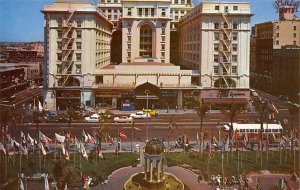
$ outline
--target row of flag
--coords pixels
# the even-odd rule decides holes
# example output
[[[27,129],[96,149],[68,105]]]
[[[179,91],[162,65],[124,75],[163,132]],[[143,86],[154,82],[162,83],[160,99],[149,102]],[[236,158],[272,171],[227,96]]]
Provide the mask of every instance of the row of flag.
[[[49,146],[53,141],[53,140],[44,134],[40,130],[39,132],[40,144],[36,139],[31,137],[29,133],[27,133],[27,137],[21,130],[20,134],[21,138],[21,142],[19,144],[15,139],[11,138],[10,134],[3,132],[4,139],[7,143],[6,148],[0,141],[0,152],[2,151],[6,155],[11,155],[15,154],[18,150],[20,154],[28,155],[28,148],[31,148],[34,153],[34,149],[41,152],[45,157],[49,150]],[[84,145],[89,143],[94,144],[98,144],[94,136],[83,130],[82,133],[82,141],[78,140],[76,136],[71,134],[67,133],[63,135],[61,134],[55,133],[55,137],[54,142],[56,149],[61,149],[61,152],[65,157],[68,161],[70,158],[70,154],[66,147],[65,142],[67,139],[71,143],[75,144],[78,152],[86,159],[89,159]],[[114,139],[107,134],[105,140],[113,144],[115,143]],[[102,153],[98,145],[96,150],[98,157],[103,157]],[[124,132],[120,132],[119,135],[120,138],[127,138],[127,136]]]

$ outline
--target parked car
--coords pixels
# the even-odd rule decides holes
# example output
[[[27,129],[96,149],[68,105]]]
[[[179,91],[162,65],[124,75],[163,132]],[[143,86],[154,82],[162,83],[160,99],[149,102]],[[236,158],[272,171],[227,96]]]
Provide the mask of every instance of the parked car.
[[[253,89],[250,89],[250,95],[254,97],[258,97],[258,93]]]
[[[85,122],[90,123],[95,123],[99,122],[100,116],[101,115],[95,114],[92,115],[88,117],[85,117]]]
[[[131,117],[135,119],[141,119],[139,118],[143,119],[147,118],[147,113],[142,112],[144,111],[140,111],[132,114],[130,114],[130,118]],[[150,116],[152,115],[148,114],[148,118],[152,117]]]
[[[290,98],[286,95],[280,95],[278,96],[280,100],[288,101],[289,99]]]
[[[127,123],[132,122],[132,117],[125,116],[121,116],[119,117],[115,117],[114,120],[115,123]]]
[[[144,114],[145,113],[148,113],[152,116],[158,116],[158,112],[156,110],[148,109],[143,109]]]

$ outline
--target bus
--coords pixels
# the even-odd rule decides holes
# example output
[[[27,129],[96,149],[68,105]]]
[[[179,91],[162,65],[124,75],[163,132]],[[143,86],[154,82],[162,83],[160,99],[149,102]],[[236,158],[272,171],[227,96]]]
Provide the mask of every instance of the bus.
[[[261,126],[261,124],[249,124],[233,123],[233,130],[237,132],[239,134],[260,134]],[[263,126],[263,134],[267,133],[270,134],[281,134],[283,129],[281,125],[279,124],[268,124],[264,123]],[[230,123],[225,125],[224,124],[223,129],[224,131],[229,132],[230,128]]]

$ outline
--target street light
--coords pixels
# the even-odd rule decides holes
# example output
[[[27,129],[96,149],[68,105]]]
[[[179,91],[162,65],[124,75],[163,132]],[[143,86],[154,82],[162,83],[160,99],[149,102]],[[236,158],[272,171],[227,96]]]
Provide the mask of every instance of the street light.
[[[148,113],[149,115],[148,110],[148,96],[150,93],[150,91],[149,90],[145,90],[146,98],[146,111],[147,109],[146,114],[146,142],[148,142]]]

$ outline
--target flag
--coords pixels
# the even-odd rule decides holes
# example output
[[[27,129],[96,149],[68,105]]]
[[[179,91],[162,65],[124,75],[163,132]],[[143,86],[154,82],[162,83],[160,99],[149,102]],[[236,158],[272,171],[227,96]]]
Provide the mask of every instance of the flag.
[[[15,149],[19,149],[20,147],[20,145],[17,141],[13,140],[13,144]]]
[[[49,185],[48,178],[48,174],[43,174],[42,177],[44,177],[44,181],[45,187],[44,189],[46,190],[50,190]]]
[[[20,134],[21,132],[21,136],[22,142],[21,143],[23,147],[26,143],[26,139],[25,135],[21,130]]]
[[[247,146],[248,142],[248,137],[247,133],[245,133],[244,138],[245,148]]]
[[[274,113],[278,114],[279,112],[277,108],[275,106],[271,101],[268,101],[268,106],[270,110]]]
[[[44,146],[48,148],[50,143],[51,141],[52,143],[52,140],[41,132],[42,131],[39,131],[40,139],[44,145]]]
[[[83,129],[82,134],[83,139],[84,137],[84,143],[87,143],[88,141],[88,137]]]
[[[96,143],[95,142],[93,135],[92,137],[88,132],[87,134],[88,138],[88,142],[92,144]]]
[[[74,139],[77,150],[80,150],[80,143],[76,137],[75,135],[75,141]]]
[[[28,132],[27,136],[27,140],[30,145],[34,145],[34,140],[30,135]]]
[[[3,152],[6,156],[6,150],[3,144],[0,142],[0,151],[4,151]]]
[[[19,178],[19,190],[24,190],[24,186],[23,182],[21,178]]]
[[[47,154],[47,153],[43,145],[43,143],[40,143],[40,147],[43,155],[46,156]]]
[[[126,136],[125,132],[120,132],[119,134],[120,138],[127,138],[127,134]]]
[[[55,133],[55,137],[59,144],[60,143],[64,143],[64,142],[66,138],[65,136],[57,134],[58,133]]]
[[[24,155],[28,155],[28,150],[26,146],[23,146],[22,149]]]
[[[88,159],[88,156],[83,144],[82,143],[81,141],[80,144],[80,153],[82,153],[83,158]]]
[[[39,111],[40,112],[42,112],[43,111],[43,107],[40,101],[38,101]]]

